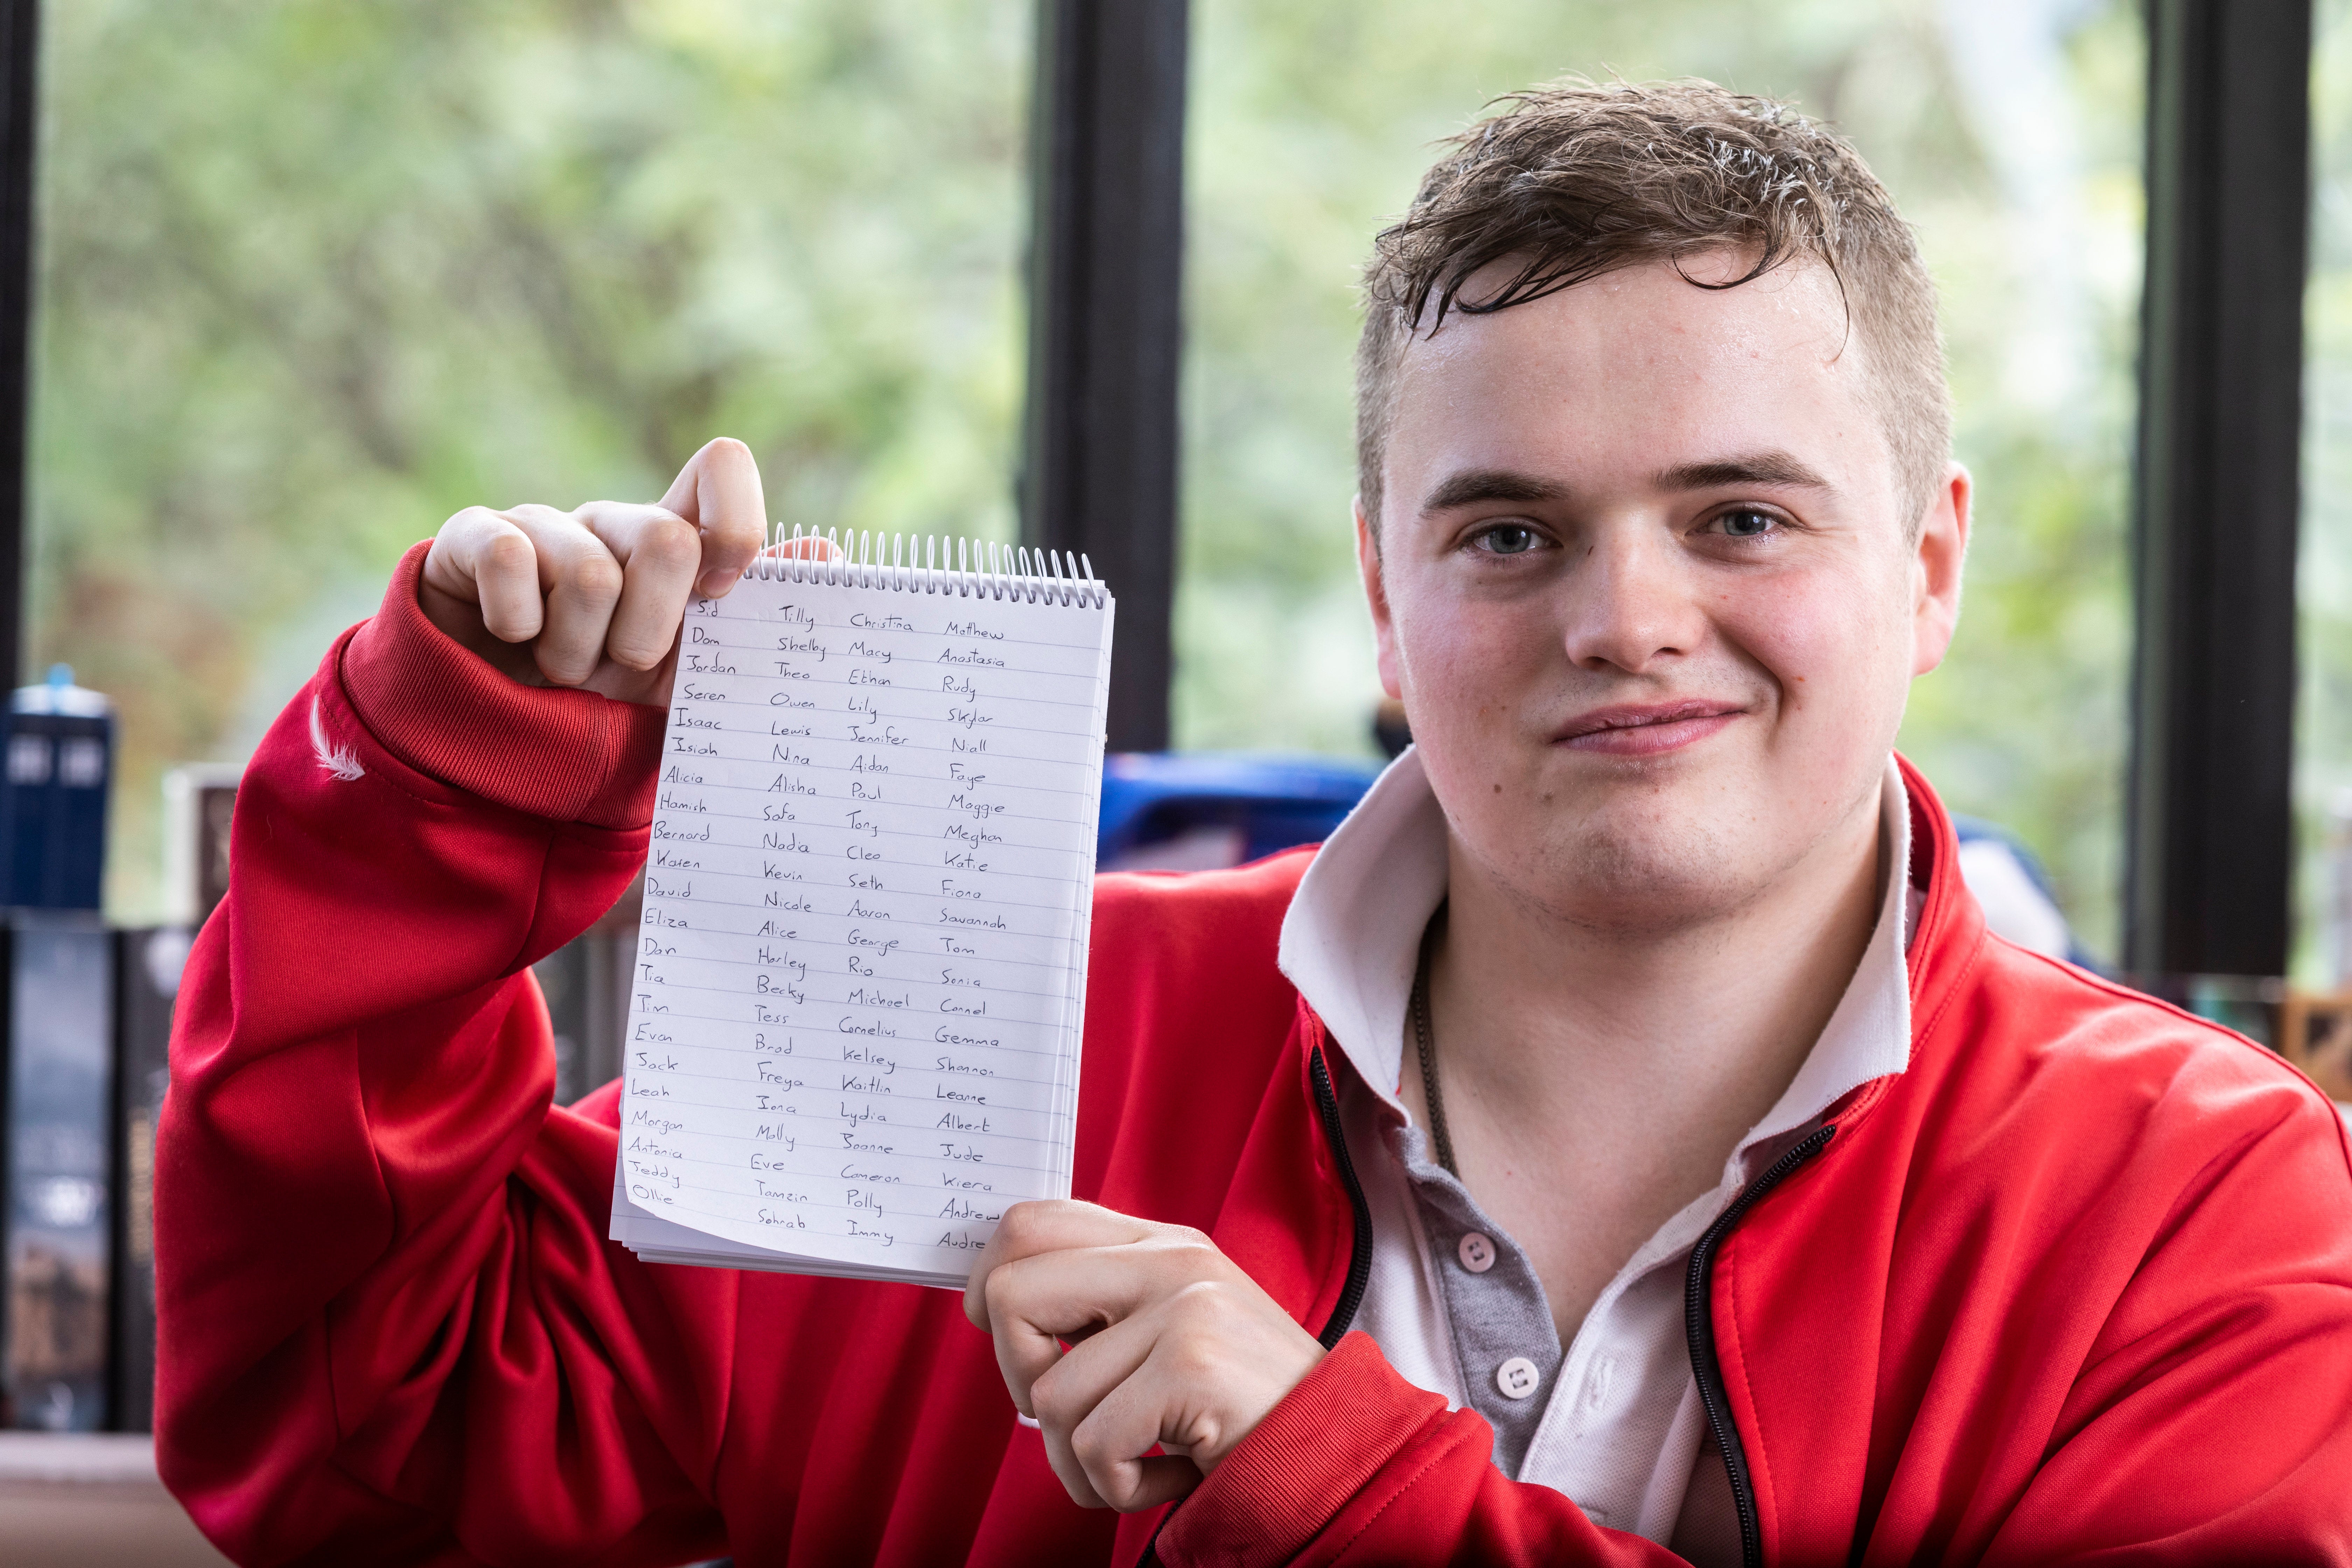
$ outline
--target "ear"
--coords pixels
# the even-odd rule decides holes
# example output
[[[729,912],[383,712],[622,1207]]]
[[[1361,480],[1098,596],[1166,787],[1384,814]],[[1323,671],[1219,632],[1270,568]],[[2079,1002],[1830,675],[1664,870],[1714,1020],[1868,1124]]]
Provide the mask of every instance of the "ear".
[[[1968,470],[1957,462],[1948,464],[1943,480],[1922,518],[1911,564],[1914,604],[1914,652],[1912,672],[1916,677],[1935,669],[1942,661],[1954,637],[1960,608],[1963,566],[1971,520],[1972,479]]]
[[[1351,503],[1356,533],[1356,549],[1359,569],[1375,633],[1377,667],[1383,690],[1390,699],[1402,700],[1401,666],[1392,613],[1383,573],[1383,561],[1378,538],[1364,511],[1360,494]]]

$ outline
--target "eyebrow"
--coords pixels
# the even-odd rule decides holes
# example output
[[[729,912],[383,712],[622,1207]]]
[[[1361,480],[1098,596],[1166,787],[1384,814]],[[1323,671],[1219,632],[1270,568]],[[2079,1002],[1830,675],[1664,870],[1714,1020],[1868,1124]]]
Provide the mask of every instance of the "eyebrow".
[[[1677,491],[1705,489],[1747,485],[1830,488],[1827,479],[1789,452],[1775,449],[1722,458],[1675,465],[1660,471],[1654,481],[1659,489]]]
[[[1662,490],[1685,491],[1751,485],[1830,489],[1827,479],[1785,449],[1770,450],[1675,465],[1660,471],[1652,481]],[[1572,492],[1566,484],[1517,470],[1496,468],[1473,468],[1452,474],[1430,493],[1420,509],[1424,517],[1465,506],[1496,503],[1534,504],[1567,500]]]
[[[1476,468],[1453,473],[1427,496],[1421,509],[1424,516],[1468,505],[1496,502],[1533,503],[1560,500],[1570,496],[1569,488],[1559,482],[1508,469]]]

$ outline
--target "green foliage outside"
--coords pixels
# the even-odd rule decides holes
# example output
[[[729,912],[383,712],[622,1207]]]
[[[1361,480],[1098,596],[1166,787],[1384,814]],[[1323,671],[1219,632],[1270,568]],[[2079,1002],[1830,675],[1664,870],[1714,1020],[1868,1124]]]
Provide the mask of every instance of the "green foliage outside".
[[[242,756],[339,627],[368,613],[398,552],[464,503],[650,495],[706,435],[738,434],[761,456],[772,514],[789,522],[1008,535],[1020,390],[1024,122],[1031,9],[1023,0],[854,5],[836,0],[93,0],[49,10],[32,655],[65,658],[124,706],[110,902],[121,919],[154,907],[157,770],[174,760]],[[2112,952],[2127,623],[2121,541],[2138,251],[2139,26],[2130,5],[2046,0],[2024,60],[2056,86],[2024,102],[1969,7],[1913,0],[1195,0],[1178,736],[1184,746],[1363,752],[1375,688],[1348,543],[1354,274],[1373,231],[1403,206],[1431,147],[1496,94],[1564,72],[1702,76],[1790,98],[1851,132],[1916,225],[1946,294],[1960,449],[1981,486],[1968,613],[1951,663],[1917,686],[1904,742],[1957,805],[2018,828],[2042,851],[2084,934]]]
[[[116,696],[124,715],[109,902],[118,919],[148,916],[157,898],[158,769],[176,760],[243,756],[341,627],[369,614],[399,552],[466,503],[656,497],[679,462],[712,433],[740,435],[760,454],[772,516],[815,525],[1011,532],[1008,458],[1018,419],[1022,141],[1029,34],[1026,7],[777,0],[84,0],[48,8],[31,653]]]
[[[2324,0],[2316,8],[2312,111],[2314,186],[2311,216],[2311,271],[2305,303],[2305,399],[2303,462],[2303,528],[2298,571],[2301,679],[2297,715],[2296,796],[2301,839],[2298,865],[2295,974],[2313,986],[2352,983],[2352,878],[2337,863],[2352,856],[2352,0]]]

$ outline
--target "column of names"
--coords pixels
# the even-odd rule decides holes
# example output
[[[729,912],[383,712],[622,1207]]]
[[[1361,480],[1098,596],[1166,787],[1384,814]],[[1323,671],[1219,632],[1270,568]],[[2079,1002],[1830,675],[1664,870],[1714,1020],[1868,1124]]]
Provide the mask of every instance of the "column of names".
[[[981,1244],[1007,1203],[1066,1189],[1076,1069],[1076,1017],[1100,753],[1104,611],[1060,605],[752,579],[721,600],[696,602],[687,616],[654,820],[627,1028],[622,1143],[627,1196],[646,1211],[745,1244],[855,1264],[940,1268]]]

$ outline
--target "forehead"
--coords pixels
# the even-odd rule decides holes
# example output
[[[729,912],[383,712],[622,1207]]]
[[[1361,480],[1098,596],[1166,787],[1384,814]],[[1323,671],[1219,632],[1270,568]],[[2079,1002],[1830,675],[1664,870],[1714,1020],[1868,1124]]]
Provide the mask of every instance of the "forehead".
[[[1861,343],[1852,331],[1836,281],[1822,265],[1790,263],[1736,288],[1698,288],[1664,261],[1622,269],[1524,305],[1477,317],[1451,313],[1434,334],[1415,332],[1399,363],[1384,469],[1401,507],[1415,508],[1433,474],[1465,467],[1547,469],[1591,485],[1737,452],[1780,450],[1795,454],[1842,489],[1883,486],[1892,457],[1867,405]],[[1685,261],[1688,275],[1709,282],[1738,275],[1717,257]],[[1465,292],[1477,299],[1483,277]]]

